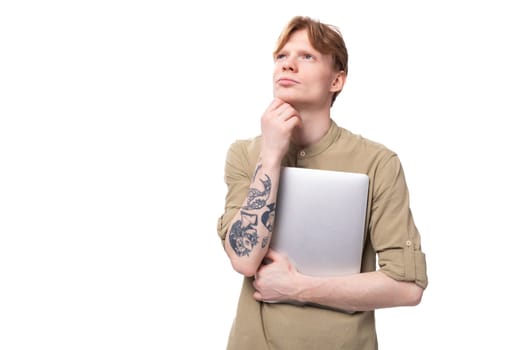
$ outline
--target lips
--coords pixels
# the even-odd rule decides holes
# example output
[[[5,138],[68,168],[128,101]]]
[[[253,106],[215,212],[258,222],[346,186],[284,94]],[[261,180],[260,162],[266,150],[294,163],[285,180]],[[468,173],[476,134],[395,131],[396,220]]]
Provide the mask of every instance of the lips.
[[[298,81],[288,77],[281,77],[276,80],[276,82],[277,84],[285,86],[289,86],[299,84],[299,82]]]

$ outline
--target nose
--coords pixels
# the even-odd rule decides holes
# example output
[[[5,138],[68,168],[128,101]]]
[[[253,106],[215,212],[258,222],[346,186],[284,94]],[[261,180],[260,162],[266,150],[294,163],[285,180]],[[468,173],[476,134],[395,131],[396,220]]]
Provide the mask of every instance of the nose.
[[[294,62],[292,57],[288,57],[282,61],[282,70],[285,71],[296,71],[296,67],[295,62]]]

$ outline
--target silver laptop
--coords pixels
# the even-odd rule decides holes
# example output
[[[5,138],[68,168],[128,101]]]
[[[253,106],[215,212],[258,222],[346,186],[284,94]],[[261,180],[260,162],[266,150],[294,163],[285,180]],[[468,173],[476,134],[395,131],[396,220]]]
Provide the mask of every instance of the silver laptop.
[[[282,167],[278,194],[273,232],[270,248],[285,254],[301,273],[314,276],[336,276],[356,273],[360,272],[369,182],[369,177],[365,174],[300,168]]]

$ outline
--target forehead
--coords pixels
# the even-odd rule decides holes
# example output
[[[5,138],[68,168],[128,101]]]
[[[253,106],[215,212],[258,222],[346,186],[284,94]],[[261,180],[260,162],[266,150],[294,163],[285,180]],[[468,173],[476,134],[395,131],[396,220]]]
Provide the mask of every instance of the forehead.
[[[312,45],[309,39],[307,31],[304,28],[303,30],[299,30],[294,32],[290,35],[289,40],[284,44],[283,49],[309,49],[307,50],[318,52]]]

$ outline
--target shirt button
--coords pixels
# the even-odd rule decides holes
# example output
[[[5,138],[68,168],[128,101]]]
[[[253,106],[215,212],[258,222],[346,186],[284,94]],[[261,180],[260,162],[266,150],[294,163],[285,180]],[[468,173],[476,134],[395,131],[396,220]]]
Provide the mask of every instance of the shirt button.
[[[410,247],[412,244],[413,243],[409,240],[408,240],[405,242],[406,246]]]
[[[301,150],[299,153],[300,156],[303,157],[307,154],[306,153],[304,150]]]

